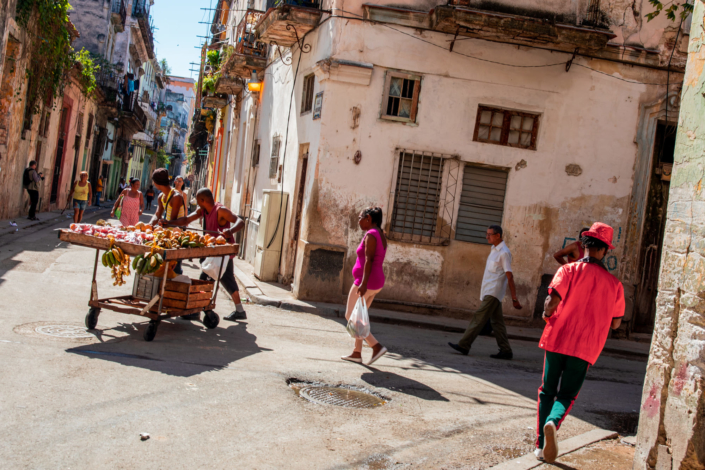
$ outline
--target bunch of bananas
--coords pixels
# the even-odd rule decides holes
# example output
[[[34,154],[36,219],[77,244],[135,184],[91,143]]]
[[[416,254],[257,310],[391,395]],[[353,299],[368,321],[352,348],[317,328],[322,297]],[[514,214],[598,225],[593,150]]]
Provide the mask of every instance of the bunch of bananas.
[[[200,248],[211,244],[207,238],[191,231],[182,231],[179,229],[165,229],[165,230],[154,231],[154,239],[150,241],[145,242],[145,245],[150,246],[168,249],[183,248]]]
[[[162,256],[158,253],[149,253],[145,255],[138,255],[134,260],[132,264],[132,268],[136,272],[140,274],[149,274],[153,273],[159,269],[164,262]]]
[[[110,267],[112,271],[112,277],[114,280],[114,286],[121,286],[125,284],[124,277],[130,275],[130,271],[129,267],[130,263],[130,257],[123,252],[121,248],[113,246],[111,243],[111,248],[105,251],[102,257],[102,264],[106,267]]]

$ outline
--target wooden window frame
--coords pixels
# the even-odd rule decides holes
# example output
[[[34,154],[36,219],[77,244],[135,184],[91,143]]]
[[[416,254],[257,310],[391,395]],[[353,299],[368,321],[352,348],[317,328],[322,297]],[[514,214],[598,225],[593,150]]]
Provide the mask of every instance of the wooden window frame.
[[[315,80],[315,74],[311,73],[311,74],[305,76],[302,88],[301,114],[302,116],[309,113],[313,111],[314,96]]]
[[[385,77],[382,102],[380,116],[381,119],[400,122],[411,123],[416,123],[416,119],[418,115],[418,109],[420,90],[422,83],[422,76],[418,75],[399,72],[387,71]],[[386,114],[389,100],[389,89],[392,78],[397,78],[413,80],[417,83],[414,88],[410,113],[410,117],[408,118],[391,115]]]
[[[473,141],[530,150],[536,150],[537,138],[540,121],[540,114],[480,105],[477,112],[473,137]],[[511,129],[511,120],[512,116],[521,116],[523,124],[523,118],[533,118],[533,126],[531,130],[531,141],[529,146],[521,145],[521,133],[528,133],[520,130],[519,143],[513,144],[508,142],[509,133]],[[500,141],[490,140],[491,133],[493,128],[497,128],[500,126],[492,126],[492,122],[494,114],[503,113],[503,119],[501,129]],[[491,112],[488,136],[487,140],[479,137],[479,130],[481,125],[481,116],[484,111]]]

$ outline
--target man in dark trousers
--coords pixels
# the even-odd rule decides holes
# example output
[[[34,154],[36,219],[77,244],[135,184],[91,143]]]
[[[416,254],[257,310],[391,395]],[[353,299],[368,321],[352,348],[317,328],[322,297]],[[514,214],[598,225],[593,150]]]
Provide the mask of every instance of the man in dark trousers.
[[[489,318],[500,352],[489,356],[496,359],[513,359],[513,354],[507,336],[506,327],[504,322],[501,302],[505,295],[508,286],[511,293],[514,309],[521,309],[522,307],[517,298],[511,265],[512,255],[502,238],[503,232],[501,226],[493,225],[487,228],[486,237],[487,241],[492,245],[487,261],[483,278],[480,298],[482,302],[479,308],[474,314],[466,331],[458,344],[448,343],[450,347],[464,355],[467,355],[473,342],[482,330]]]
[[[602,261],[608,250],[612,249],[613,229],[604,223],[596,222],[589,230],[584,232],[581,241],[586,252],[585,257],[573,263],[563,265],[556,273],[549,287],[549,293],[544,306],[543,318],[547,324],[540,340],[539,347],[545,350],[543,382],[539,389],[538,406],[536,457],[549,463],[554,462],[558,455],[557,431],[570,410],[580,391],[589,367],[596,362],[605,344],[610,328],[615,329],[619,327],[625,306],[623,287],[619,280],[608,271]]]
[[[23,178],[23,185],[27,191],[30,199],[30,205],[28,217],[29,220],[39,220],[36,216],[36,210],[39,199],[39,183],[44,180],[43,174],[36,171],[37,162],[33,160],[29,162],[29,167],[24,171]]]

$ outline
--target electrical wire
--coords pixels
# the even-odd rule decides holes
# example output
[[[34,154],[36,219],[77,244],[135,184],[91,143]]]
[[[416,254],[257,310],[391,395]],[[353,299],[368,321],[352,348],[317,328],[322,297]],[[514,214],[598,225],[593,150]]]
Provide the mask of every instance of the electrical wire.
[[[449,51],[445,46],[434,43],[430,41],[398,29],[386,24],[368,20],[361,16],[341,9],[345,13],[353,15],[353,17],[343,16],[332,16],[328,18],[337,18],[350,19],[372,23],[373,25],[378,24],[397,32],[451,53],[457,54],[467,58],[493,64],[515,68],[536,68],[551,67],[559,65],[565,66],[566,61],[551,64],[531,65],[519,65],[490,60],[481,58],[460,52],[455,50]],[[668,85],[668,75],[666,84],[660,83],[652,83],[626,79],[612,75],[582,64],[574,63],[573,65],[584,68],[603,75],[622,81],[629,83],[657,86],[661,86]],[[670,59],[669,64],[667,72],[670,72]],[[572,53],[565,52],[567,55]]]

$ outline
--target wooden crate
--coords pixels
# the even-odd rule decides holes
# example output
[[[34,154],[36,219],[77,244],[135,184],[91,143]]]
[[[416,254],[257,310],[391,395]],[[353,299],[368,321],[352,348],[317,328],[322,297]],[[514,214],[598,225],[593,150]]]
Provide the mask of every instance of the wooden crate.
[[[210,281],[204,281],[192,279],[192,284],[188,284],[171,281],[167,281],[165,288],[164,297],[162,304],[166,307],[184,310],[205,307],[209,306],[214,286],[214,282]]]

